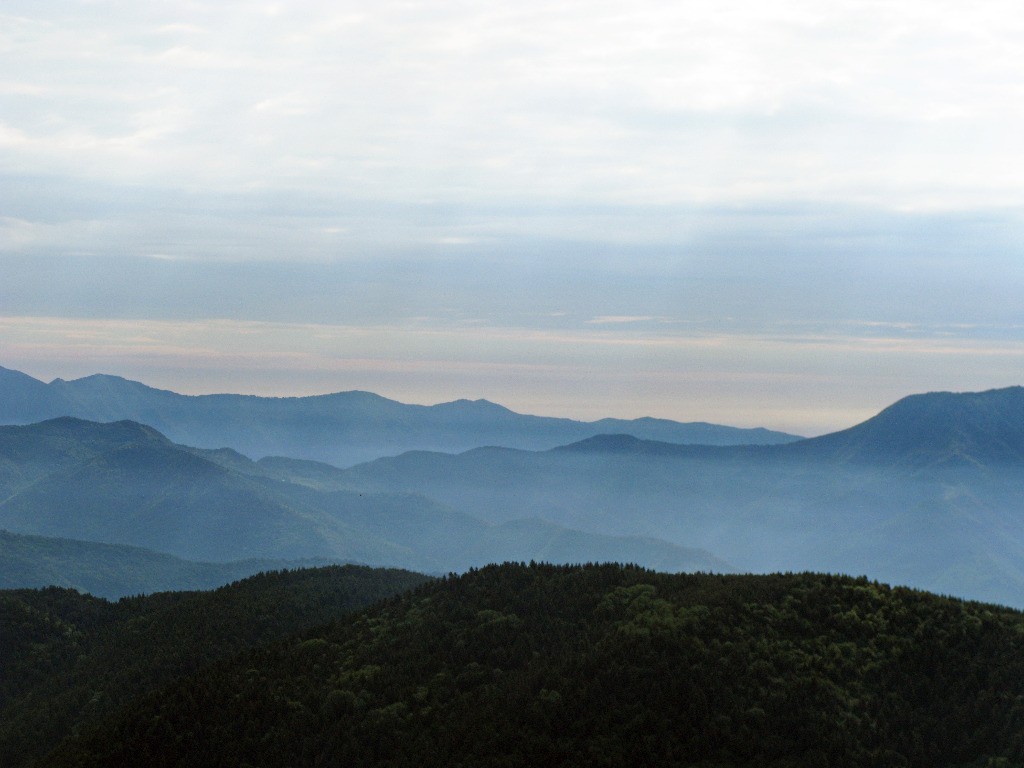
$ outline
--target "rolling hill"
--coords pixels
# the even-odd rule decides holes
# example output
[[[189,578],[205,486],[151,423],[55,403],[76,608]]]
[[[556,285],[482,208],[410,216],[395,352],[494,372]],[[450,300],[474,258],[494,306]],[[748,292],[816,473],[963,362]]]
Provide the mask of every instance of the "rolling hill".
[[[486,522],[416,494],[315,488],[290,482],[265,474],[261,466],[232,451],[195,449],[175,444],[151,428],[130,422],[102,424],[65,417],[33,425],[0,427],[0,527],[15,533],[140,547],[190,560],[222,562],[257,558],[283,560],[310,558],[406,567],[437,574],[506,559],[581,562],[609,559],[618,554],[664,570],[729,570],[729,565],[708,553],[647,537],[622,537],[570,530],[553,522],[521,517],[499,523]]]

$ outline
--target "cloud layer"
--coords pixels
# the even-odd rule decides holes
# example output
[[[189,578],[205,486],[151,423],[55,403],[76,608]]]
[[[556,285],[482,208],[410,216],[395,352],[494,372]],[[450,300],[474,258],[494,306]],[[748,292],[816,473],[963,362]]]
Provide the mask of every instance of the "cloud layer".
[[[285,392],[365,386],[419,401],[443,399],[445,390],[506,401],[523,410],[597,415],[596,408],[778,426],[813,431],[846,425],[843,417],[914,390],[1015,384],[1015,345],[1023,345],[1024,171],[1024,18],[1011,2],[840,2],[715,0],[608,2],[187,2],[175,4],[10,0],[0,16],[0,314],[53,331],[0,339],[0,361],[59,376],[45,349],[76,370],[135,371],[151,350],[127,330],[85,370],[87,349],[71,328],[184,323],[185,336],[160,337],[174,362],[146,364],[166,385],[191,381],[187,370],[210,351],[219,370],[257,366],[258,353],[237,359],[218,327],[268,337],[255,348],[274,349],[280,326],[294,349],[304,327],[329,339],[286,380],[284,357],[268,351],[264,380]],[[332,359],[364,359],[368,378]],[[805,402],[836,403],[804,414]]]
[[[378,3],[210,3],[144,4],[121,2],[6,3],[0,23],[3,67],[1,143],[7,171],[46,172],[95,180],[229,191],[296,188],[387,201],[499,202],[702,203],[820,198],[913,207],[1020,204],[1022,195],[1015,166],[1024,119],[1020,14],[1010,2],[815,2],[795,0],[766,4],[744,0],[664,2],[412,2],[383,0]]]

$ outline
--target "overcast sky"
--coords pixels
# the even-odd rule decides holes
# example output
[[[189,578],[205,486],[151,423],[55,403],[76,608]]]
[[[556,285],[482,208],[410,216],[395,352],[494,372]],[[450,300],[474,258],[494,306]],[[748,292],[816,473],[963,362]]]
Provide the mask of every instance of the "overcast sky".
[[[1024,382],[1024,11],[1003,0],[870,2],[707,0],[412,2],[5,2],[0,5],[0,364],[46,379],[107,372],[186,392],[234,391],[286,395],[365,388],[409,403],[485,397],[523,412],[590,418],[647,415],[818,433],[851,425],[906,394],[935,389],[977,390]]]

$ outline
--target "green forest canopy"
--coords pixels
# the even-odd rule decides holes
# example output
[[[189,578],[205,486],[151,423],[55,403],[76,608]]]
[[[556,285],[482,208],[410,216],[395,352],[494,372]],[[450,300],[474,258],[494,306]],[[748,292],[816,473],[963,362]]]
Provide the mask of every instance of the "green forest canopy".
[[[964,602],[854,578],[809,574],[758,576],[664,575],[626,566],[558,566],[506,564],[432,582],[403,597],[241,655],[149,693],[129,709],[63,743],[45,764],[56,766],[388,765],[393,766],[639,765],[750,766],[921,766],[1020,765],[1024,759],[1024,620],[1015,610]]]

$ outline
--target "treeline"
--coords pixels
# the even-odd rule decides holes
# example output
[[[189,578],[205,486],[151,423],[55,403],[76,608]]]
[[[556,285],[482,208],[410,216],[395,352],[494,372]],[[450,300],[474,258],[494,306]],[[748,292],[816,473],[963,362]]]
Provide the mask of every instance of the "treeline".
[[[137,696],[170,684],[221,659],[326,622],[423,583],[428,577],[406,571],[350,566],[263,573],[210,592],[173,592],[123,599],[115,603],[60,588],[0,591],[0,767],[9,768],[30,764],[64,738],[116,711],[131,710]]]
[[[506,564],[440,580],[353,616],[214,664],[172,685],[151,692],[130,708],[66,741],[45,762],[54,766],[534,766],[996,766],[1024,764],[1024,617],[1014,610],[963,602],[859,579],[809,574],[758,576],[668,575],[615,565],[567,567]]]

